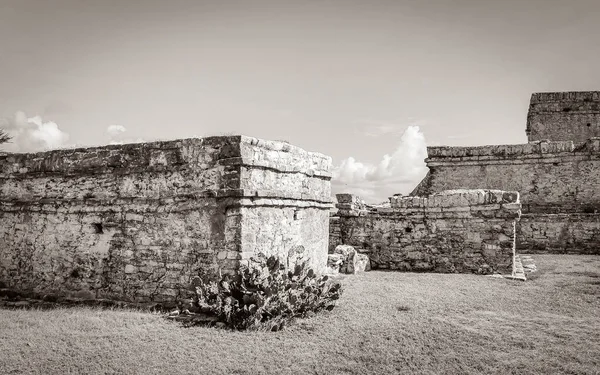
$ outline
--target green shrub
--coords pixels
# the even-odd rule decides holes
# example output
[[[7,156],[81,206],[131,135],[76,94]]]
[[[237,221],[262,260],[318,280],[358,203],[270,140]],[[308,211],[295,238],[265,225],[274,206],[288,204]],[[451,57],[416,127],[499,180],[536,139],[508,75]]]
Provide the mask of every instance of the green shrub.
[[[224,275],[218,281],[203,277],[198,280],[192,305],[199,311],[216,316],[218,320],[233,329],[271,330],[278,331],[296,317],[305,317],[322,310],[332,310],[342,293],[341,284],[328,280],[328,276],[320,276],[307,266],[307,260],[298,264],[291,270],[287,270],[277,257],[272,256],[267,259],[263,257],[253,261],[249,266],[242,266],[237,275]]]

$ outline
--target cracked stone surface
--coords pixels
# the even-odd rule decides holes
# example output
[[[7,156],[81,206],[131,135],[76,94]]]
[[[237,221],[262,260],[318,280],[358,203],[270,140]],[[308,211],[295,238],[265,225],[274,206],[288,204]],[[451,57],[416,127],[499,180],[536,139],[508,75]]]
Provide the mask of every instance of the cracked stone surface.
[[[16,290],[86,299],[110,299],[137,302],[173,301],[185,297],[190,280],[199,273],[233,272],[246,260],[258,252],[286,256],[291,249],[302,245],[306,256],[316,270],[326,267],[328,221],[331,204],[330,178],[331,158],[281,142],[272,142],[244,136],[223,136],[206,138],[64,150],[32,154],[0,153],[0,281]]]
[[[422,196],[450,189],[496,189],[520,192],[523,214],[517,225],[517,250],[529,253],[563,253],[600,254],[600,172],[600,91],[581,92],[534,93],[531,98],[526,130],[530,142],[526,144],[478,146],[474,147],[449,147],[445,146],[427,147],[428,156],[426,162],[430,172],[413,191],[411,196]]]
[[[507,273],[512,272],[515,247],[515,224],[519,217],[521,206],[518,193],[495,190],[454,190],[423,197],[391,197],[389,207],[367,206],[358,196],[347,194],[338,194],[337,215],[331,218],[329,252],[333,252],[341,245],[350,245],[359,253],[368,255],[372,269],[386,269],[403,271],[488,274],[496,272]]]

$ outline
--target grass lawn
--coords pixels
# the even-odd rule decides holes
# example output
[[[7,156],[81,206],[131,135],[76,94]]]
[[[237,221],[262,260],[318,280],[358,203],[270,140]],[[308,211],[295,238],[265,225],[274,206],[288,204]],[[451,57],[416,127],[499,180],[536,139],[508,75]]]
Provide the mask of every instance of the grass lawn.
[[[600,374],[600,256],[533,255],[538,271],[525,282],[472,275],[373,272],[343,278],[345,292],[335,309],[310,319],[302,320],[280,332],[234,332],[212,328],[183,328],[157,314],[124,310],[107,310],[80,307],[51,310],[0,310],[0,374],[265,374],[396,374],[476,374]]]

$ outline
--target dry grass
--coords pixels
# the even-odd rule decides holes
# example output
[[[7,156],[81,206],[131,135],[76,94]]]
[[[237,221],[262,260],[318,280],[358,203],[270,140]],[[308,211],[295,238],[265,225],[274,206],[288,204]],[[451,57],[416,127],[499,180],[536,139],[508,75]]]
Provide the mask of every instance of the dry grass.
[[[205,328],[186,329],[155,314],[132,311],[77,308],[45,311],[0,310],[0,374],[152,374],[156,373],[175,374],[356,374],[377,373],[463,374],[476,373],[529,374],[598,374],[600,367],[600,256],[582,256],[534,255],[539,272],[526,283],[480,276],[373,272],[344,279],[345,293],[337,309],[275,333],[247,333]]]

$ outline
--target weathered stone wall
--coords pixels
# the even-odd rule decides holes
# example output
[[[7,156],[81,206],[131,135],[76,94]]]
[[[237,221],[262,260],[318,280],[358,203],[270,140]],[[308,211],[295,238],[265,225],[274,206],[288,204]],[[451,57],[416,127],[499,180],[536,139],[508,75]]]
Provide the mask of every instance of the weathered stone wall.
[[[543,248],[556,252],[581,252],[600,251],[594,244],[600,230],[598,222],[593,214],[600,211],[600,138],[592,138],[583,143],[539,141],[521,145],[509,145],[470,147],[429,147],[427,163],[430,170],[426,177],[410,195],[425,195],[450,189],[498,189],[519,191],[521,195],[522,208],[524,216],[519,226],[529,223],[535,228],[519,230],[517,244],[519,251],[536,251]],[[567,228],[578,219],[585,219],[588,230],[582,231]],[[561,214],[568,219],[561,223],[552,219],[557,216],[544,216]],[[564,241],[565,236],[559,233],[571,233],[573,240]],[[556,223],[546,228],[549,222]],[[578,250],[577,245],[586,245]]]
[[[348,194],[338,194],[337,216],[331,218],[330,233],[330,251],[339,244],[351,245],[360,252],[369,255],[372,268],[411,271],[485,273],[499,272],[511,274],[515,249],[515,222],[519,219],[521,206],[518,193],[493,190],[458,190],[444,192],[423,197],[390,197],[390,207],[371,207],[363,203],[358,197]]]
[[[286,255],[290,247],[304,246],[315,268],[325,268],[327,247],[320,232],[327,231],[330,202],[330,158],[280,142],[271,142],[243,136],[231,136],[56,151],[33,154],[0,154],[0,280],[12,288],[44,294],[65,294],[89,298],[104,298],[134,301],[166,301],[175,299],[198,271],[214,272],[218,269],[229,273],[258,251]],[[270,231],[277,234],[273,239],[264,232]]]
[[[600,92],[567,92],[545,93],[534,93],[531,98],[527,121],[526,133],[530,142],[539,140],[583,142],[592,137],[600,137]]]
[[[242,209],[242,255],[258,252],[268,255],[280,253],[282,248],[288,250],[303,246],[303,256],[308,257],[313,260],[312,265],[320,271],[324,270],[327,260],[329,211],[318,207],[302,207],[283,204],[274,206],[247,206]]]
[[[425,195],[449,189],[489,189],[514,190],[520,192],[524,213],[556,213],[593,211],[600,211],[600,168],[600,138],[595,138],[580,144],[569,142],[547,142],[543,141],[520,145],[510,145],[467,147],[428,147],[428,157],[426,161],[430,171],[425,180],[410,195]]]
[[[567,214],[524,214],[518,224],[517,231],[517,250],[522,252],[535,253],[562,253],[585,254],[600,254],[600,214],[569,213]]]

